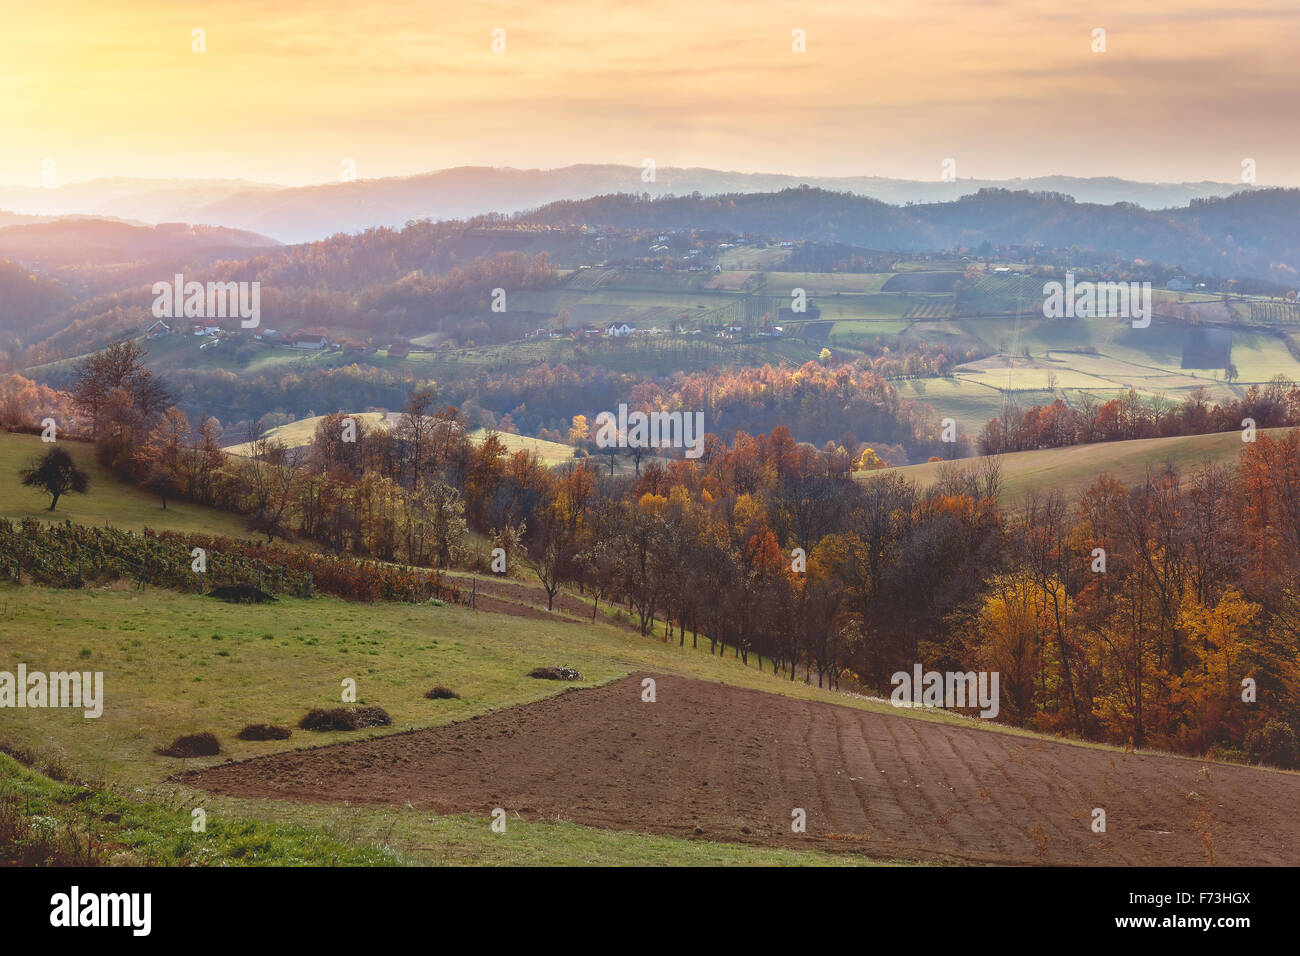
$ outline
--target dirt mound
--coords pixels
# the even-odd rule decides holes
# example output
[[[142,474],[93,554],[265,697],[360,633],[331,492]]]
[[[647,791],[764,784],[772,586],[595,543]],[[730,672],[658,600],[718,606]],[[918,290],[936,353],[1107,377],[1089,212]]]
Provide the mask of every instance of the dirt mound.
[[[218,755],[220,751],[219,743],[214,734],[203,732],[197,734],[178,736],[168,748],[159,748],[154,752],[164,756],[183,758]]]
[[[261,603],[278,601],[274,596],[250,585],[229,585],[216,588],[208,592],[208,596],[232,603]]]
[[[460,699],[460,695],[455,691],[442,685],[438,685],[427,692],[424,696],[428,699]]]
[[[313,709],[300,720],[299,727],[306,730],[319,731],[348,731],[373,727],[389,726],[392,722],[391,717],[379,706],[358,706],[353,708]]]
[[[274,725],[262,724],[250,724],[241,729],[236,736],[241,740],[250,741],[260,741],[288,739],[291,735],[291,731],[287,728]]]
[[[406,807],[438,813],[489,813],[496,806],[529,819],[563,819],[595,827],[792,848],[817,847],[893,859],[1029,864],[1205,865],[1290,865],[1300,858],[1300,776],[1152,754],[1129,754],[914,718],[658,674],[655,704],[641,701],[641,674],[598,687],[578,689],[443,727],[269,756],[180,775],[187,784],[236,797]],[[792,833],[792,815],[798,808],[806,815],[806,833]],[[1106,811],[1106,832],[1093,833],[1094,808]]]
[[[584,678],[575,668],[561,666],[553,667],[538,667],[529,672],[527,676],[539,679],[575,681],[580,681]]]

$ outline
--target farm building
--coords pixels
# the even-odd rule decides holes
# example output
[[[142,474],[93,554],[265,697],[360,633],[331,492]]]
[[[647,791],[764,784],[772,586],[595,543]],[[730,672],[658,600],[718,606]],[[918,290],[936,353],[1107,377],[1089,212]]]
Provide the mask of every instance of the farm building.
[[[324,350],[330,347],[331,343],[327,335],[319,333],[298,332],[283,340],[284,344],[290,348],[309,350]]]

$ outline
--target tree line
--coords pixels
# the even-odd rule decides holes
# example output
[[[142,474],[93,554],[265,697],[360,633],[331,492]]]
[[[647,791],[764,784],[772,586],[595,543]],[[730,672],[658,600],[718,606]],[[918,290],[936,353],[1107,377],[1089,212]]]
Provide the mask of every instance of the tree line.
[[[1280,374],[1267,383],[1248,386],[1244,397],[1212,404],[1203,388],[1192,391],[1179,403],[1158,395],[1144,396],[1132,389],[1122,397],[1104,401],[1085,391],[1073,406],[1058,398],[1050,404],[1021,409],[1008,402],[1000,416],[987,422],[975,442],[980,454],[985,455],[1112,441],[1205,434],[1242,430],[1250,421],[1257,429],[1300,425],[1300,387]]]

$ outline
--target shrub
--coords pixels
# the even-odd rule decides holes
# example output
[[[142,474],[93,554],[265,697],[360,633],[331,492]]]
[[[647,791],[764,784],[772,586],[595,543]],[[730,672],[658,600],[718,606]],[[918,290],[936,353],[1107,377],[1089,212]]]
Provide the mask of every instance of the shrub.
[[[442,685],[439,685],[426,692],[425,697],[428,699],[460,699],[460,695],[452,689]]]
[[[558,680],[583,680],[582,675],[574,668],[559,666],[554,667],[538,667],[529,672],[528,676],[539,679]]]
[[[232,603],[259,603],[272,602],[277,600],[274,596],[252,585],[240,584],[217,587],[209,592],[209,596]]]
[[[249,741],[279,740],[288,739],[291,735],[291,731],[287,728],[266,724],[250,724],[241,729],[237,735],[238,739]]]
[[[213,734],[205,732],[195,734],[178,736],[167,749],[159,748],[156,752],[161,755],[182,758],[204,756],[213,756],[219,754],[220,750],[219,742]]]
[[[387,726],[392,723],[390,716],[381,708],[376,706],[359,706],[353,708],[313,709],[306,714],[299,723],[300,728],[313,731],[347,731],[371,727]]]
[[[1262,763],[1289,769],[1300,769],[1300,751],[1293,728],[1281,720],[1269,719],[1262,729],[1249,730],[1242,745],[1248,759],[1253,763]]]

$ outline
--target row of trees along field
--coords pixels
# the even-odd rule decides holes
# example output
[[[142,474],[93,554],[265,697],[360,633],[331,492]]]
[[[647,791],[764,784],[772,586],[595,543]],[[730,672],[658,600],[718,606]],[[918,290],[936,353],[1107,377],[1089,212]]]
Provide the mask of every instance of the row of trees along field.
[[[1260,429],[1300,424],[1300,387],[1281,374],[1266,384],[1249,386],[1244,397],[1217,404],[1211,403],[1202,389],[1195,390],[1179,403],[1160,396],[1144,396],[1131,389],[1125,396],[1105,401],[1085,392],[1073,406],[1059,399],[1048,405],[1037,405],[1023,410],[1008,404],[999,418],[989,420],[976,441],[981,455],[986,455],[1112,441],[1203,434],[1239,430],[1248,418]]]
[[[1188,752],[1237,752],[1283,764],[1295,763],[1294,723],[1300,697],[1300,433],[1246,445],[1239,464],[1186,476],[1162,470],[1132,489],[1104,476],[1073,502],[1053,493],[1031,497],[1016,515],[999,510],[1000,478],[994,459],[949,469],[924,492],[895,475],[855,482],[843,450],[798,444],[787,429],[708,442],[700,460],[650,460],[637,476],[605,476],[594,464],[548,469],[530,452],[507,453],[497,437],[471,442],[463,418],[431,389],[415,391],[391,431],[333,414],[320,422],[311,445],[297,453],[260,440],[251,461],[228,459],[174,408],[121,420],[122,389],[155,407],[149,382],[127,371],[93,414],[102,455],[159,489],[244,513],[268,538],[301,537],[374,558],[434,566],[471,562],[467,534],[478,531],[507,552],[508,573],[535,577],[551,598],[566,585],[595,601],[623,605],[645,632],[730,653],[789,677],[888,692],[891,674],[920,662],[930,670],[997,670],[1004,695],[1000,720],[1038,729]],[[1256,681],[1257,700],[1243,701],[1245,679]],[[121,373],[123,356],[93,367]]]

